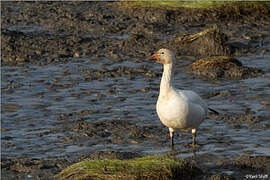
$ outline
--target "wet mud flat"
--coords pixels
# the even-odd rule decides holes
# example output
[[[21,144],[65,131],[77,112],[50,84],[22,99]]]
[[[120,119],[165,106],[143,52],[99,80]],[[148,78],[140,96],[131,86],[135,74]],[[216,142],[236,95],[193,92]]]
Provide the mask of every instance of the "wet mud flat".
[[[251,17],[245,10],[231,12],[231,16],[222,16],[222,12],[216,11],[195,10],[174,8],[122,8],[116,3],[98,2],[2,2],[1,56],[2,70],[2,124],[1,131],[2,163],[2,179],[51,179],[64,168],[83,159],[129,159],[146,155],[174,153],[175,156],[192,161],[202,172],[195,177],[199,179],[241,179],[258,176],[270,177],[270,138],[269,87],[270,31],[269,10],[265,9],[256,10]],[[146,60],[146,57],[159,48],[168,46],[177,53],[175,87],[183,89],[192,89],[197,92],[213,107],[220,112],[219,116],[211,114],[200,127],[198,135],[199,148],[194,149],[190,148],[191,134],[186,132],[179,132],[176,137],[176,152],[170,152],[168,130],[159,121],[155,111],[155,105],[157,98],[162,70],[160,66]],[[238,60],[228,69],[220,68],[210,74],[205,72],[209,66],[196,65],[196,69],[201,68],[196,74],[189,71],[191,64],[200,59],[204,60],[213,57],[233,57]],[[199,38],[187,44],[183,39],[191,39],[186,35],[201,32],[216,25],[219,31]],[[200,47],[208,47],[207,51]]]

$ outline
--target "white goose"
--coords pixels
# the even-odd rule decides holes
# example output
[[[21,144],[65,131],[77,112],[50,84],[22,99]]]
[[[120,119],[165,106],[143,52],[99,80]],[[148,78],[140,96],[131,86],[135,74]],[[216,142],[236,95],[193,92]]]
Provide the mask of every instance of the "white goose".
[[[180,90],[173,88],[171,84],[171,80],[173,75],[172,70],[175,59],[174,54],[170,50],[166,49],[160,49],[154,54],[149,58],[159,63],[163,64],[163,73],[160,85],[160,91],[158,99],[156,106],[157,113],[162,123],[169,128],[170,135],[171,139],[171,146],[174,147],[174,133],[175,129],[192,129],[193,145],[197,144],[196,143],[196,133],[197,129],[207,115],[208,109],[207,105],[198,94],[192,91],[186,90]],[[212,111],[217,112],[209,108]]]

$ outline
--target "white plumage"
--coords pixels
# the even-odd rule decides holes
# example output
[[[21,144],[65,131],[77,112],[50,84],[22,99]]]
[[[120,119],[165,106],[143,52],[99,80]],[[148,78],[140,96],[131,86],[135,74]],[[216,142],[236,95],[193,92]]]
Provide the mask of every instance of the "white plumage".
[[[206,104],[198,94],[192,91],[186,90],[180,90],[173,88],[171,84],[171,80],[173,75],[172,69],[175,58],[174,54],[168,49],[159,49],[155,54],[149,57],[159,63],[163,64],[163,73],[160,85],[160,91],[158,99],[156,106],[157,113],[162,123],[169,128],[170,135],[171,139],[171,143],[172,147],[174,144],[173,140],[174,134],[175,129],[192,129],[193,139],[194,146],[196,142],[196,130],[202,122],[207,115],[208,110],[208,106]]]

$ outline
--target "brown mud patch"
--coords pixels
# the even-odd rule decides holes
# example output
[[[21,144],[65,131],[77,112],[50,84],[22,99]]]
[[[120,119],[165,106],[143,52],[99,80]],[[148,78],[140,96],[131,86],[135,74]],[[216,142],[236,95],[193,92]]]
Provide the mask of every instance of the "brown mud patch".
[[[2,62],[9,64],[11,64],[40,61],[51,62],[64,60],[68,58],[79,57],[87,57],[92,56],[102,49],[106,46],[111,46],[107,50],[112,49],[111,43],[104,38],[100,37],[80,37],[72,35],[73,36],[65,36],[49,34],[45,34],[37,36],[32,34],[28,34],[20,32],[7,30],[2,30]],[[103,51],[98,53],[104,53],[105,56],[107,54]]]
[[[220,31],[220,30],[217,26],[213,26],[202,31],[194,34],[178,35],[171,40],[168,43],[172,48],[178,55],[188,55],[198,57],[203,57],[219,55],[231,55],[231,47],[227,44],[228,39],[226,35]]]
[[[25,179],[29,178],[36,179],[53,178],[55,174],[59,173],[60,171],[70,165],[71,165],[71,162],[67,160],[59,159],[46,160],[38,159],[3,159],[2,157],[1,164],[1,179]]]
[[[141,34],[132,34],[130,37],[123,41],[120,45],[120,49],[126,52],[128,52],[128,55],[133,56],[136,54],[140,54],[144,55],[149,54],[149,49],[154,49],[154,45],[158,43],[158,41],[148,36]]]
[[[255,77],[263,74],[263,73],[260,69],[253,67],[247,67],[243,66],[241,62],[238,60],[234,58],[227,56],[213,56],[211,57],[203,58],[196,61],[189,66],[188,72],[198,75],[202,75],[213,78],[240,78]]]
[[[114,120],[92,123],[86,122],[82,120],[81,122],[76,122],[72,125],[71,130],[75,132],[79,132],[80,136],[75,135],[72,140],[76,141],[83,140],[87,138],[96,142],[92,144],[94,144],[99,142],[103,142],[107,144],[111,143],[116,144],[136,144],[140,143],[144,141],[151,140],[151,143],[158,144],[162,143],[162,140],[160,138],[162,131],[164,134],[164,128],[159,126],[153,126],[149,125],[141,126],[136,125],[127,121]],[[163,141],[166,141],[166,135],[163,139]]]
[[[269,166],[270,168],[269,156],[236,156],[231,160],[229,160],[225,158],[221,158],[215,163],[216,164],[211,166],[206,165],[203,161],[207,160],[202,156],[197,156],[192,159],[195,163],[197,167],[199,167],[202,171],[203,172],[201,176],[198,176],[198,179],[213,180],[229,180],[248,179],[253,177],[253,179],[261,179],[257,176],[263,176],[265,180],[269,178]]]
[[[93,152],[85,154],[84,154],[76,159],[77,162],[85,160],[96,160],[113,159],[124,160],[131,159],[139,157],[143,157],[142,156],[140,153],[134,152],[127,152],[109,151],[95,151],[97,152]]]
[[[142,65],[142,66],[134,68],[128,67],[116,67],[111,69],[107,69],[105,66],[102,70],[86,69],[81,72],[89,76],[87,76],[87,80],[93,80],[105,78],[125,77],[127,77],[130,79],[134,79],[139,76],[154,77],[158,77],[160,73],[149,70],[149,66],[145,65]]]
[[[230,114],[231,115],[225,114],[221,114],[218,116],[215,115],[215,119],[219,121],[223,121],[225,123],[229,125],[233,128],[237,129],[246,128],[252,129],[265,130],[270,128],[270,118],[266,116],[260,115],[252,115],[252,113],[245,113],[243,114],[234,114],[236,115]]]
[[[216,9],[162,8],[136,7],[129,7],[121,8],[114,2],[68,2],[64,3],[58,2],[4,2],[2,8],[2,35],[1,40],[2,56],[1,61],[5,63],[13,65],[39,61],[52,62],[67,60],[69,58],[78,57],[83,58],[94,57],[122,58],[126,56],[142,58],[148,57],[149,53],[154,51],[161,47],[169,47],[175,50],[178,55],[190,55],[200,57],[204,57],[216,55],[230,55],[235,52],[239,54],[246,52],[253,48],[256,52],[258,48],[251,45],[243,45],[243,43],[232,43],[227,40],[226,32],[222,32],[224,28],[227,29],[233,23],[241,23],[256,27],[269,25],[266,20],[270,17],[269,8],[257,5],[255,6],[249,5],[237,6],[234,8],[221,7]],[[207,29],[208,24],[219,24],[223,29],[211,28]],[[252,11],[252,17],[248,14],[252,9],[257,11]],[[183,30],[187,33],[178,33]],[[196,32],[194,35],[194,28],[196,28]],[[194,39],[196,35],[202,34]],[[167,38],[172,35],[174,38]],[[227,16],[226,10],[230,14]],[[198,33],[198,29],[203,31]],[[116,34],[120,36],[113,36]]]
[[[262,172],[263,173],[269,173],[270,171],[270,157],[266,156],[258,156],[254,157],[250,156],[240,156],[235,159],[233,163],[234,165],[240,168],[249,170],[249,169],[253,170],[257,170]]]
[[[196,8],[174,7],[149,7],[140,5],[136,5],[136,3],[130,2],[122,2],[117,4],[121,7],[123,12],[134,18],[140,19],[150,23],[162,23],[167,24],[174,23],[187,24],[197,22],[207,23],[211,22],[224,21],[242,21],[267,20],[270,15],[269,3],[256,3],[252,2],[246,3],[242,3],[228,2],[226,3],[204,8]],[[250,17],[251,13],[253,17]]]
[[[110,2],[81,2],[77,1],[77,2],[13,2],[3,3],[2,9],[4,17],[10,17],[8,18],[2,18],[2,24],[4,27],[12,25],[19,25],[30,26],[34,24],[41,27],[41,33],[50,32],[56,34],[84,34],[84,35],[96,33],[108,32],[112,33],[117,32],[121,29],[126,28],[126,24],[118,22],[119,23],[111,22],[115,17],[122,18],[122,16],[116,8],[112,6]],[[120,19],[123,21],[126,19]],[[31,32],[31,28],[28,32]],[[16,14],[14,17],[14,13]]]

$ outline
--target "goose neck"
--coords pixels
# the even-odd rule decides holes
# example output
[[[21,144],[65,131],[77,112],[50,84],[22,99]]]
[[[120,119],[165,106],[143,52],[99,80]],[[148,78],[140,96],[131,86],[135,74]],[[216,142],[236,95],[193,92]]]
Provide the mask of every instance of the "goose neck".
[[[172,69],[173,65],[172,63],[168,64],[165,64],[163,67],[163,73],[160,85],[160,94],[166,93],[172,88],[171,84],[171,80],[173,75]]]

